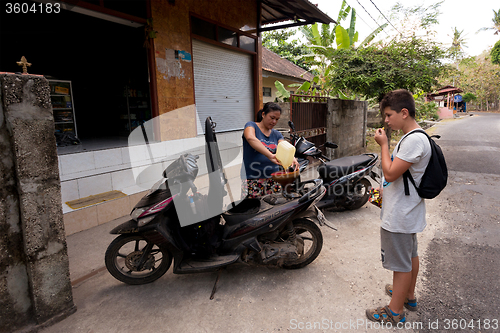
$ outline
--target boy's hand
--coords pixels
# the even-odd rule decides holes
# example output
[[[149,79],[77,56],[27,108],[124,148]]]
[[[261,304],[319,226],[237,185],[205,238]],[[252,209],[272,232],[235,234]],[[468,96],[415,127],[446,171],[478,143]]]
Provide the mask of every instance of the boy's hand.
[[[375,135],[374,137],[376,142],[381,146],[388,143],[387,135],[386,134],[384,129],[380,128],[375,131]]]

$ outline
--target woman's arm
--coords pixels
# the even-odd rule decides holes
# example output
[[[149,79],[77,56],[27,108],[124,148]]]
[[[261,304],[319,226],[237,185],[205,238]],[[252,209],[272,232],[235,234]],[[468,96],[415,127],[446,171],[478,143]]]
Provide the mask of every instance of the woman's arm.
[[[258,152],[262,154],[268,158],[271,161],[276,164],[280,165],[279,161],[276,158],[275,154],[273,154],[264,146],[260,140],[256,138],[255,133],[255,129],[251,126],[249,126],[244,129],[244,133],[243,134],[245,138],[252,148],[253,148]]]

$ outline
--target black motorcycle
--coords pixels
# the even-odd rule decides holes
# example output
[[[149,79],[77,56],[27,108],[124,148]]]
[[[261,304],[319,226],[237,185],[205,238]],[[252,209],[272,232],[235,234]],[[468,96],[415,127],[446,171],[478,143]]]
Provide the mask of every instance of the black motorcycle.
[[[304,172],[312,159],[316,159],[322,162],[317,169],[318,174],[322,180],[327,192],[323,198],[317,203],[317,208],[342,209],[356,210],[365,205],[369,198],[372,186],[368,177],[371,177],[374,181],[379,182],[379,176],[372,170],[378,159],[378,155],[373,153],[344,157],[332,160],[325,156],[322,151],[311,142],[307,140],[302,136],[295,134],[295,128],[293,122],[289,121],[290,133],[290,141],[296,148],[295,156],[300,164],[300,172]],[[323,146],[327,148],[337,148],[338,144],[327,142]]]
[[[269,195],[258,198],[247,198],[229,205],[230,209],[223,212],[223,199],[226,194],[225,185],[227,181],[223,167],[214,130],[216,126],[209,116],[205,123],[205,151],[209,186],[208,195],[199,194],[194,182],[199,170],[198,156],[187,154],[182,155],[164,170],[163,177],[134,208],[128,221],[114,228],[110,234],[120,234],[109,246],[105,255],[106,269],[117,279],[128,284],[143,284],[153,282],[167,272],[173,260],[173,273],[180,274],[213,271],[237,262],[273,265],[291,269],[302,268],[315,260],[322,249],[323,239],[321,231],[315,221],[321,225],[329,223],[315,206],[326,193],[321,178],[300,183],[301,193],[288,193]]]

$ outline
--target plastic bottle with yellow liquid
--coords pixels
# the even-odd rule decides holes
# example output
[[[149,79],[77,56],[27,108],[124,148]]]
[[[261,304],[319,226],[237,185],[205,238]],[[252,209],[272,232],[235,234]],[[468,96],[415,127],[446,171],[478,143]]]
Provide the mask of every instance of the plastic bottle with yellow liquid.
[[[276,155],[277,160],[281,163],[284,168],[286,172],[291,165],[292,165],[295,153],[295,148],[293,145],[286,141],[282,141],[278,143]]]

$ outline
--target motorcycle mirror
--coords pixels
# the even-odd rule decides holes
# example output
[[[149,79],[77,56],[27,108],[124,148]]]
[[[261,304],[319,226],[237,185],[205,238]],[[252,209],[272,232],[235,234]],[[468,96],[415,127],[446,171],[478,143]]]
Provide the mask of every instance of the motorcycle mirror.
[[[336,143],[330,142],[326,142],[325,145],[325,147],[334,149],[338,148],[338,145]]]
[[[291,131],[295,131],[294,123],[292,121],[288,121],[288,123],[289,127],[293,130]]]

